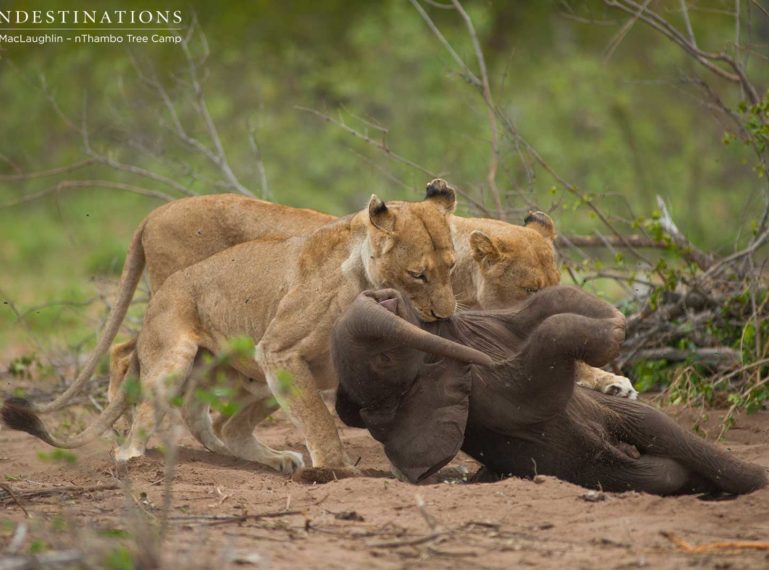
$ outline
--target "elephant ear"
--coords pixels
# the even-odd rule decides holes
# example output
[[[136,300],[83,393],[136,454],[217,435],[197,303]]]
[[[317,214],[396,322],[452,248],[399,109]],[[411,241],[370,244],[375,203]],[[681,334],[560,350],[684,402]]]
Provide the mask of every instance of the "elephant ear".
[[[366,425],[361,416],[360,411],[360,406],[356,405],[345,389],[344,385],[340,383],[336,393],[335,408],[338,416],[342,422],[351,427],[366,428]]]
[[[468,416],[471,379],[470,366],[453,360],[444,359],[426,368],[399,402],[397,410],[391,418],[386,435],[381,440],[384,444],[386,454],[394,466],[412,483],[417,483],[436,472],[452,460],[461,448]],[[367,411],[361,410],[362,418],[368,425]],[[391,409],[383,412],[387,415],[392,414]]]

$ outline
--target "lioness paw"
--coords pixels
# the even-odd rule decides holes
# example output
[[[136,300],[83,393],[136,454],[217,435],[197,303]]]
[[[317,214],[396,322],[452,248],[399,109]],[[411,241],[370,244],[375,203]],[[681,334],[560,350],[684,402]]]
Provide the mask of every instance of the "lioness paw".
[[[123,446],[113,449],[113,457],[117,463],[127,463],[131,459],[138,457],[142,457],[144,454],[144,449],[142,449],[137,446]]]
[[[600,369],[592,368],[582,365],[578,370],[578,379],[577,384],[588,389],[596,390],[609,395],[627,398],[633,400],[638,399],[638,393],[633,386],[629,379]]]
[[[612,381],[601,386],[601,391],[609,395],[617,396],[634,400],[638,399],[638,393],[633,386],[629,379],[621,376],[613,376]]]
[[[304,463],[302,454],[297,452],[289,451],[280,452],[274,465],[270,465],[276,470],[283,474],[290,475],[304,468]]]

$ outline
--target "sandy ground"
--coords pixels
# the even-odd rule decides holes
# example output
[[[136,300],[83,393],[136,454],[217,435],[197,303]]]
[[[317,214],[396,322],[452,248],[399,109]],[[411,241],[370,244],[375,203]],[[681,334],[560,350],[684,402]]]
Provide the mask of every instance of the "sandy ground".
[[[714,568],[718,569],[769,568],[769,550],[735,549],[688,554],[664,535],[671,532],[692,545],[741,540],[769,541],[769,489],[731,500],[703,501],[696,497],[664,498],[636,493],[600,495],[595,502],[582,488],[547,477],[540,482],[512,479],[490,484],[441,483],[416,487],[380,476],[336,480],[325,484],[302,484],[248,463],[212,455],[185,434],[178,450],[170,509],[164,510],[164,455],[155,448],[144,458],[132,461],[128,469],[129,491],[118,486],[107,438],[77,451],[77,462],[43,460],[38,455],[51,449],[24,434],[0,430],[0,482],[13,491],[31,519],[5,491],[0,492],[0,569],[10,562],[9,551],[75,549],[95,556],[106,543],[130,545],[157,543],[159,521],[168,516],[168,535],[161,548],[169,568],[438,568]],[[739,419],[723,443],[739,456],[769,467],[769,411]],[[388,465],[379,445],[362,430],[344,428],[340,431],[348,450],[361,467],[386,470]],[[278,417],[259,430],[264,441],[274,446],[304,451],[300,437],[289,422]],[[683,424],[691,426],[696,413],[670,410]],[[717,434],[718,413],[712,412],[702,428]],[[462,456],[451,465],[473,471],[477,464]],[[20,536],[19,523],[26,523],[27,537]],[[82,420],[89,412],[79,411]]]

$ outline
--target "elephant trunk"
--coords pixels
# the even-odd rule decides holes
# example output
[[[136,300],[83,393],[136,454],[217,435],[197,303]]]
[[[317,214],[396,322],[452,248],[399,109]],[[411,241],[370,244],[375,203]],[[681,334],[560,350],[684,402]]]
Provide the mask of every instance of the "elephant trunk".
[[[379,301],[372,296],[361,296],[358,300],[361,304],[359,309],[355,312],[355,320],[353,326],[356,336],[395,341],[404,346],[432,354],[449,358],[464,362],[485,366],[491,366],[495,363],[490,356],[476,349],[441,337],[428,332],[398,315],[399,305],[403,300],[398,297],[392,297]]]

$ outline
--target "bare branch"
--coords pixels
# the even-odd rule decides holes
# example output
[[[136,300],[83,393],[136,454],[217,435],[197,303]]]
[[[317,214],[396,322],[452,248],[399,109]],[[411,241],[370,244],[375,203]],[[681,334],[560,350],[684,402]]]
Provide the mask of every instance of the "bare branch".
[[[624,11],[630,14],[638,14],[638,17],[648,25],[663,34],[691,55],[701,64],[717,75],[732,82],[740,84],[743,88],[749,101],[754,105],[760,101],[757,90],[748,79],[741,65],[732,58],[722,53],[718,54],[703,51],[694,45],[666,20],[653,11],[648,9],[642,10],[643,6],[631,0],[603,0],[607,5]],[[722,62],[732,69],[731,73],[713,62]]]
[[[54,186],[0,206],[0,209],[13,207],[40,199],[49,195],[69,189],[78,188],[95,188],[125,191],[170,202],[175,197],[161,192],[123,183],[106,180],[67,180],[59,183]]]
[[[187,187],[173,179],[138,166],[123,163],[109,156],[97,154],[92,149],[87,153],[92,157],[95,162],[108,166],[116,170],[122,171],[164,184],[174,189],[187,196],[193,196],[197,194]]]
[[[758,0],[751,0],[751,3],[756,7],[768,18],[769,18],[769,9],[761,4]]]
[[[197,73],[197,65],[192,56],[189,46],[189,39],[180,43],[188,65],[188,72],[196,101],[196,107],[203,120],[210,139],[215,149],[212,160],[221,170],[233,189],[244,195],[255,196],[252,192],[241,183],[230,166],[217,129],[209,111],[205,98],[204,92]],[[198,34],[201,38],[204,48],[203,63],[208,56],[208,45],[204,34],[200,30]]]
[[[252,125],[248,125],[248,141],[256,162],[257,171],[260,179],[261,195],[265,199],[270,200],[274,199],[269,188],[265,165],[263,161],[261,152],[256,140],[256,127]]]
[[[699,363],[715,365],[730,364],[732,365],[740,362],[741,358],[740,352],[734,349],[728,347],[702,348],[690,350],[677,349],[667,347],[663,348],[654,348],[641,350],[628,359],[626,363],[648,360],[665,360],[673,362],[679,362],[692,359]]]
[[[481,86],[483,99],[486,104],[487,115],[491,134],[491,156],[489,162],[487,181],[490,190],[499,216],[503,218],[503,210],[500,193],[495,182],[498,168],[499,156],[498,126],[496,116],[496,108],[492,97],[485,58],[474,26],[470,18],[458,0],[452,0],[454,6],[464,21],[472,42],[475,52],[481,77]]]
[[[39,178],[54,176],[74,171],[91,165],[95,162],[94,159],[87,159],[82,161],[69,165],[46,170],[8,175],[0,175],[0,182],[24,181]]]
[[[610,41],[605,51],[604,60],[607,61],[611,58],[614,52],[646,9],[651,1],[652,0],[645,0],[645,3],[640,8],[622,27],[619,31]]]
[[[472,71],[456,52],[451,45],[443,35],[428,14],[424,10],[417,0],[409,0],[414,7],[428,26],[461,69],[468,81],[477,88],[482,88],[482,82]]]
[[[314,109],[300,106],[294,106],[297,110],[310,113],[326,121],[336,125],[352,135],[362,140],[368,144],[378,149],[391,159],[406,165],[432,178],[438,177],[439,175],[412,161],[392,151],[385,142],[375,140],[348,125],[344,122]],[[482,213],[487,216],[492,217],[492,215],[483,205],[466,193],[461,190],[457,189],[457,191],[462,197],[470,202]]]
[[[679,2],[687,31],[692,45],[695,47],[697,47],[696,39],[694,33],[689,16],[689,14],[686,0],[679,0]]]

